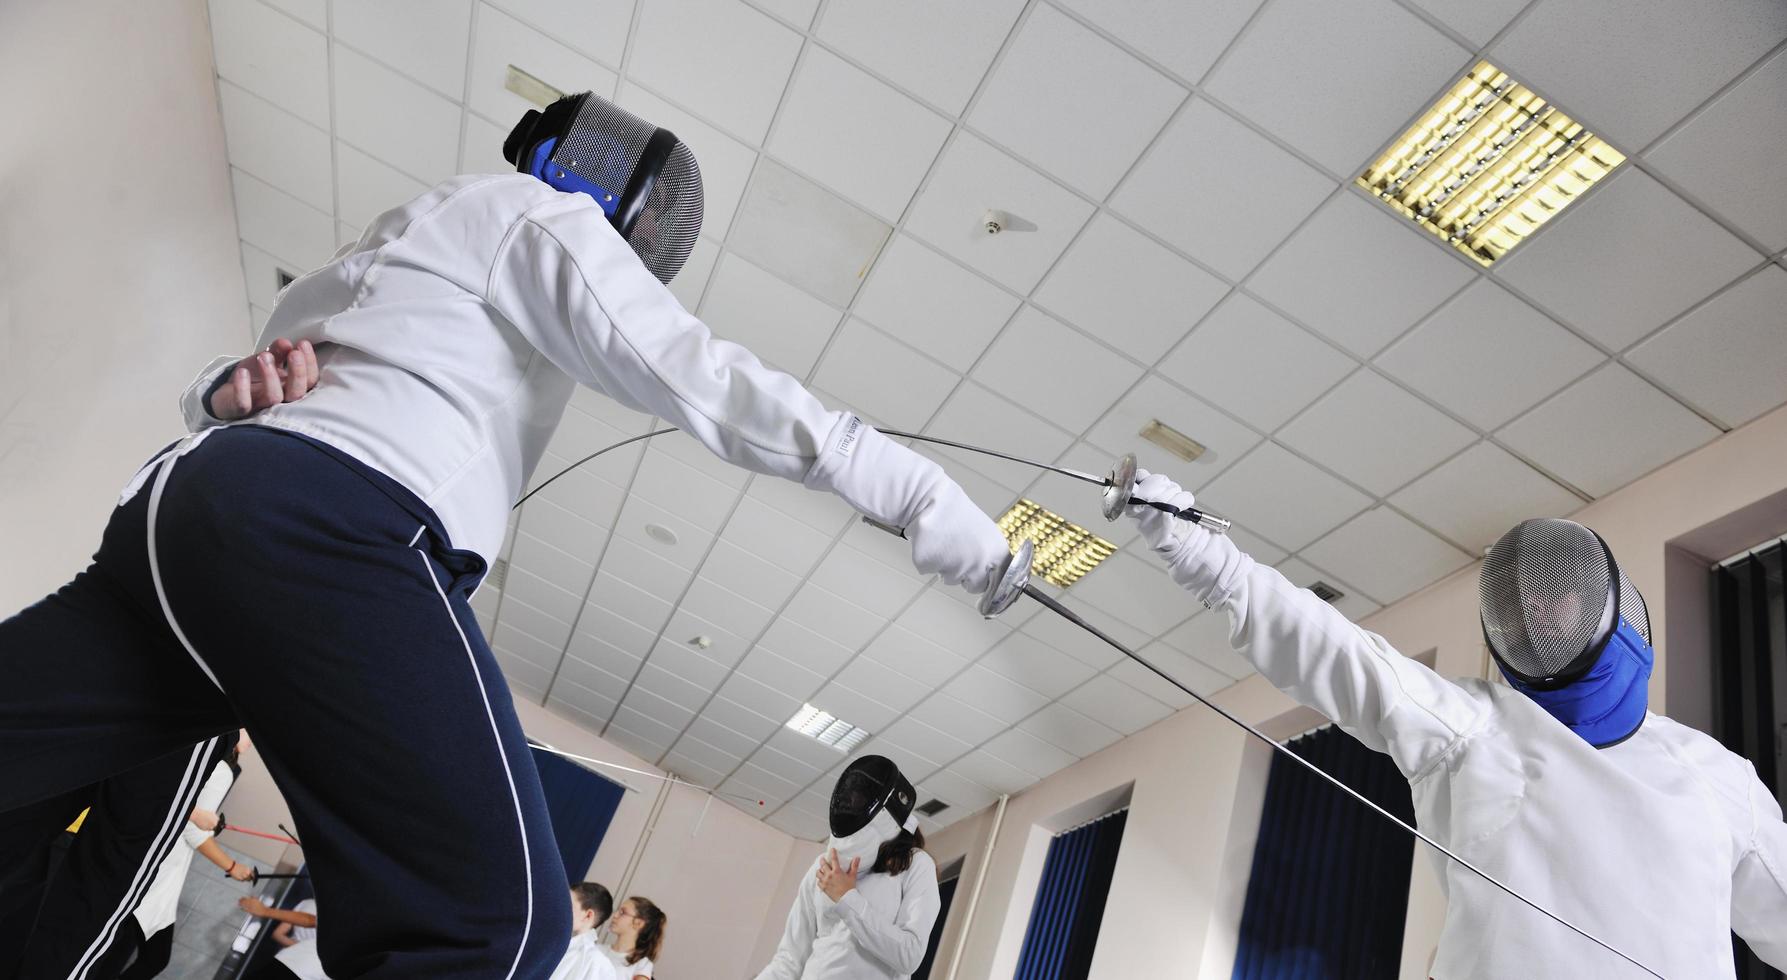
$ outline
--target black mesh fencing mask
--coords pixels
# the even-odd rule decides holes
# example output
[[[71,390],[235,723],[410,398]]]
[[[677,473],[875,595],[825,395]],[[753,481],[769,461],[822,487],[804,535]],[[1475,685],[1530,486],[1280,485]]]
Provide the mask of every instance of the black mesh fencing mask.
[[[589,92],[562,97],[542,112],[529,109],[504,142],[503,155],[511,164],[562,191],[588,193],[602,208],[612,224],[659,281],[668,283],[685,263],[696,241],[703,215],[703,185],[693,152],[670,131],[656,126]]]
[[[1483,631],[1492,655],[1505,673],[1536,689],[1557,689],[1582,677],[1591,669],[1622,618],[1649,644],[1650,628],[1645,601],[1620,569],[1607,545],[1595,532],[1575,522],[1558,519],[1530,519],[1515,525],[1490,548],[1481,570],[1479,590]]]
[[[836,783],[830,804],[829,819],[832,836],[839,838],[848,837],[863,829],[881,809],[886,809],[896,824],[905,825],[915,803],[915,790],[890,759],[876,755],[867,755],[852,761]]]

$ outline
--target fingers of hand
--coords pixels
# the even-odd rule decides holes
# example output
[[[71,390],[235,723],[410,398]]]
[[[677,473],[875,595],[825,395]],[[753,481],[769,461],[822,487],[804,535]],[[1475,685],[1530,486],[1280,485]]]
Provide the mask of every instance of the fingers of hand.
[[[257,357],[258,379],[261,386],[260,399],[257,400],[257,407],[265,407],[281,403],[283,399],[283,385],[272,354],[264,351]]]
[[[848,874],[849,877],[853,878],[857,875],[860,863],[860,857],[853,857]]]
[[[318,382],[319,376],[319,370],[314,349],[310,341],[306,340],[300,343],[299,348],[303,353],[307,374],[306,390],[314,388]]]
[[[304,355],[302,351],[293,349],[289,352],[285,360],[285,383],[283,397],[285,401],[295,401],[303,397],[309,390],[309,372],[304,366]]]
[[[235,413],[230,417],[239,418],[249,413],[253,406],[253,386],[249,370],[243,366],[238,366],[233,372],[230,386]]]

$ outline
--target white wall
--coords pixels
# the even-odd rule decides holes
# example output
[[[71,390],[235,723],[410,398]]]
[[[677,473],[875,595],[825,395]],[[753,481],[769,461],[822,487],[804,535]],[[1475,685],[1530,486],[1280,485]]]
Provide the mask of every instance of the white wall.
[[[59,0],[5,3],[0,12],[0,215],[0,555],[0,615],[10,614],[60,586],[88,561],[120,488],[153,452],[182,433],[176,395],[213,354],[248,347],[248,317],[204,7],[200,0]]]
[[[1012,799],[990,861],[980,906],[966,941],[959,978],[1009,977],[1035,889],[1025,872],[1034,830],[1059,812],[1126,781],[1135,782],[1130,814],[1091,971],[1092,978],[1174,975],[1226,979],[1230,960],[1219,947],[1246,862],[1234,860],[1236,849],[1251,850],[1253,828],[1238,825],[1250,813],[1236,789],[1252,794],[1264,756],[1244,751],[1244,735],[1201,707],[1194,706],[1057,773]],[[1570,516],[1600,531],[1648,601],[1659,655],[1651,687],[1652,709],[1670,713],[1672,695],[1688,721],[1701,724],[1709,717],[1704,599],[1708,564],[1787,529],[1787,414],[1784,407]],[[1446,676],[1487,676],[1488,661],[1477,620],[1475,564],[1370,617],[1364,623],[1408,654],[1421,654]],[[1430,860],[1418,854],[1413,871],[1401,979],[1423,978],[1444,917],[1444,899]],[[942,936],[941,963],[963,939],[961,922],[992,820],[985,810],[937,834],[929,847],[940,864],[966,854],[963,891]],[[1292,702],[1256,676],[1221,693],[1215,701],[1256,725],[1299,718]]]

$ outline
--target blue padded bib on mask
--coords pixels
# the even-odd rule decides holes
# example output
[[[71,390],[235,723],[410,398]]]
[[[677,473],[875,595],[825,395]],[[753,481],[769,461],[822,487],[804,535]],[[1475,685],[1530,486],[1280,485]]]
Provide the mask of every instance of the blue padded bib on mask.
[[[1644,719],[1648,702],[1648,681],[1654,662],[1654,651],[1623,616],[1593,667],[1581,678],[1557,690],[1539,690],[1531,687],[1502,671],[1508,682],[1598,749],[1623,741],[1638,730]]]

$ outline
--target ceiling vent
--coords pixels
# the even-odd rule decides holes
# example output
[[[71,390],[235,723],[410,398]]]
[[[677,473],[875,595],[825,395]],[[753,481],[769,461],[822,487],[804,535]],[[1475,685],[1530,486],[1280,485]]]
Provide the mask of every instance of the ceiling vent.
[[[274,269],[276,282],[276,290],[282,291],[296,280],[296,275],[283,269],[277,267]]]
[[[483,583],[502,591],[506,586],[506,579],[509,568],[509,562],[505,559],[496,559],[491,565],[489,572]]]
[[[1345,593],[1324,582],[1318,581],[1309,586],[1309,590],[1320,599],[1331,604],[1343,597]]]
[[[938,813],[948,808],[949,804],[935,798],[933,798],[917,805],[914,809],[918,813],[927,817],[933,817]]]

